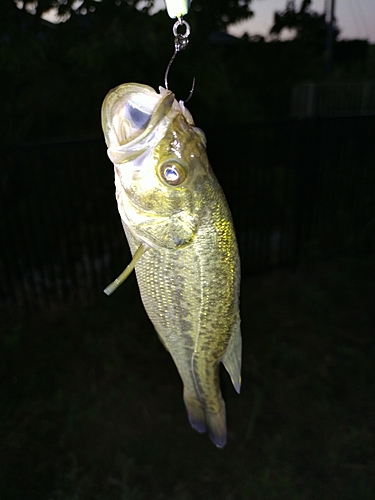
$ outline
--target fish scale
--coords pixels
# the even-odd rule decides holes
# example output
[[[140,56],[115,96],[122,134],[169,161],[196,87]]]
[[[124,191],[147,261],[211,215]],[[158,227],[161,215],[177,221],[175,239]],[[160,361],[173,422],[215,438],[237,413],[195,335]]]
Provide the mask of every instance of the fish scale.
[[[183,396],[191,425],[199,432],[208,431],[211,439],[219,448],[226,444],[226,423],[225,404],[221,395],[219,379],[219,363],[223,362],[238,393],[240,388],[241,344],[239,302],[240,267],[236,239],[231,217],[224,195],[208,163],[202,132],[195,128],[191,116],[182,104],[170,99],[170,92],[161,89],[160,95],[145,85],[125,84],[108,95],[103,105],[103,124],[110,156],[115,159],[116,195],[125,232],[133,256],[136,261],[135,270],[143,305],[160,338],[174,360],[184,386]],[[113,130],[113,109],[117,114],[135,92],[140,110],[142,92],[147,92],[147,111],[151,117],[139,121],[145,124],[135,137],[123,137],[117,142],[112,139],[120,136],[117,130]],[[128,150],[135,147],[144,155],[143,140],[146,147],[154,135],[159,138],[142,165],[133,163],[136,156]],[[171,184],[181,175],[180,183],[168,185],[168,178],[163,178],[163,172],[172,173]],[[134,124],[123,126],[117,116],[115,122],[123,130],[135,130]],[[150,98],[155,95],[155,108],[150,111]],[[143,246],[145,250],[139,258],[138,252]]]

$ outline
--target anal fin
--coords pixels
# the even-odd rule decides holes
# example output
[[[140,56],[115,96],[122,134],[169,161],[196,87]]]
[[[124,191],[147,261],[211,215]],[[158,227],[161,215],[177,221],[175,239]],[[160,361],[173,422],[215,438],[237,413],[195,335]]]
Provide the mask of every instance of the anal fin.
[[[240,393],[241,381],[241,365],[242,343],[240,327],[240,322],[238,321],[233,332],[231,336],[225,353],[222,359],[222,362],[230,376],[232,382],[235,389],[238,394]]]

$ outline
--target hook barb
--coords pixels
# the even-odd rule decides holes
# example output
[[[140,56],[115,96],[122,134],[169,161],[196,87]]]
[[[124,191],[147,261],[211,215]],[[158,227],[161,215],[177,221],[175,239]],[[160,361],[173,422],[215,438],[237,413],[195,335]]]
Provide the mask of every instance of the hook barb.
[[[191,98],[194,92],[195,88],[195,84],[196,80],[195,77],[193,77],[192,86],[189,92],[189,94],[187,98],[187,99],[184,100],[184,103],[187,103]]]

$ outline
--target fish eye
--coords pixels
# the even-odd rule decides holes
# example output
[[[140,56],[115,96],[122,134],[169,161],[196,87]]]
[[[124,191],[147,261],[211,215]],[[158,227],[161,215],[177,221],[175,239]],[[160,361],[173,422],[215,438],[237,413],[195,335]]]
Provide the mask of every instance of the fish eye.
[[[179,163],[175,162],[168,161],[168,162],[162,164],[160,168],[160,175],[163,181],[169,185],[176,186],[180,185],[185,179],[185,173],[183,168]]]

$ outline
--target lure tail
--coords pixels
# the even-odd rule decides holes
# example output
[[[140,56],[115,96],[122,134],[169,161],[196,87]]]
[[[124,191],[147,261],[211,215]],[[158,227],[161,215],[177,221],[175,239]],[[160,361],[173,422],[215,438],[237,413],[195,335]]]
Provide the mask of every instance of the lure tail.
[[[119,276],[110,284],[104,289],[104,293],[110,295],[124,282],[134,269],[136,264],[140,258],[145,252],[147,248],[142,242],[134,254],[131,262]]]
[[[219,395],[219,410],[215,413],[204,408],[203,404],[196,398],[187,392],[186,388],[184,388],[184,400],[187,411],[190,424],[194,429],[200,433],[207,432],[207,430],[211,440],[217,447],[222,448],[225,446],[227,438],[226,419],[226,413],[224,400]]]

